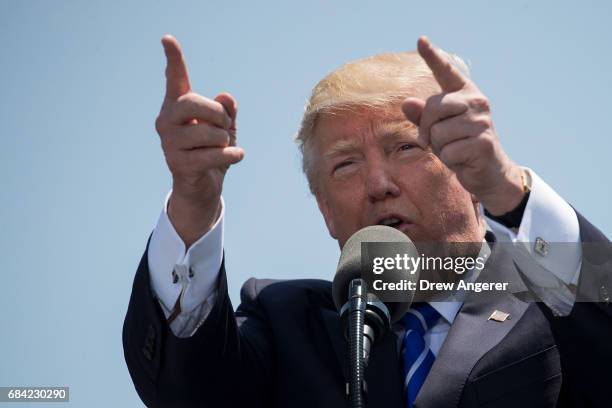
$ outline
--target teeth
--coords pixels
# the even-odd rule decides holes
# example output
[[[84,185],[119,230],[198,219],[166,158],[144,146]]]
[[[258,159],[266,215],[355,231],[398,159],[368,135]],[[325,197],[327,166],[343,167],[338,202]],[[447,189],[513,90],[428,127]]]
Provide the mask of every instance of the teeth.
[[[394,217],[389,217],[391,218],[386,218],[382,220],[381,219],[380,225],[382,225],[389,226],[397,223],[401,221],[399,219]]]

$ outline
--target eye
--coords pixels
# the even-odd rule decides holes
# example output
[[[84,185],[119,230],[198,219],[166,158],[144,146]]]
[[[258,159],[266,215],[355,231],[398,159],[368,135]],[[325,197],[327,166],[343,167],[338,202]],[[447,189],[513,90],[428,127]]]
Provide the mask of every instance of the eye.
[[[335,165],[333,169],[334,172],[340,169],[348,166],[354,163],[350,160],[345,160]]]
[[[402,151],[406,151],[411,149],[417,147],[416,145],[408,143],[404,143],[400,145],[398,150]]]

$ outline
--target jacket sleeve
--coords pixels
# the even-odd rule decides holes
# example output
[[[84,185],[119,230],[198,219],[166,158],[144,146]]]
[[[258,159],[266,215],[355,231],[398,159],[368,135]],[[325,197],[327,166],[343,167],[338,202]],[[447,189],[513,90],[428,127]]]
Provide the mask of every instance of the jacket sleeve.
[[[541,308],[550,322],[560,354],[563,373],[563,384],[561,400],[571,407],[601,406],[609,404],[610,370],[612,362],[612,307],[610,290],[612,286],[612,246],[606,237],[577,212],[579,222],[582,245],[582,262],[575,303],[569,315],[562,317],[554,317],[545,306]]]
[[[196,406],[202,407],[245,406],[255,407],[269,405],[266,400],[272,381],[273,359],[271,333],[265,313],[258,303],[255,280],[248,281],[242,292],[243,300],[238,310],[235,314],[228,294],[224,262],[222,262],[217,287],[217,298],[209,315],[193,336],[186,338],[176,337],[167,324],[163,313],[151,290],[146,250],[137,270],[123,328],[123,340],[124,354],[129,371],[140,398],[148,407],[177,406],[185,407]]]

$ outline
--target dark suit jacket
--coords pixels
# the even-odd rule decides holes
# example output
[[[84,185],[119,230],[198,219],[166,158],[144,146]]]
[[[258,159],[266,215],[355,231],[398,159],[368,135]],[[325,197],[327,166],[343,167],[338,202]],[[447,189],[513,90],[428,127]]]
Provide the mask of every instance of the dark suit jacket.
[[[151,290],[146,251],[137,271],[123,330],[123,342],[126,362],[139,396],[149,406],[194,407],[347,407],[345,395],[346,372],[345,359],[347,345],[343,337],[331,294],[331,282],[319,280],[274,281],[250,279],[242,286],[240,306],[234,311],[228,296],[224,265],[221,269],[216,303],[205,322],[191,338],[178,338],[173,335]],[[606,302],[577,303],[568,317],[554,317],[544,304],[523,301],[517,296],[509,294],[484,301],[464,303],[455,320],[416,401],[416,407],[606,407],[612,406],[612,306]],[[396,336],[390,332],[372,351],[366,374],[368,389],[368,407],[405,407]],[[605,297],[604,288],[612,288],[611,254],[594,253],[584,250],[579,290],[595,291]],[[496,255],[495,244],[486,268],[497,268],[511,280],[517,273],[516,266],[502,255]],[[582,242],[608,242],[600,232],[579,215]],[[511,319],[501,323],[486,319],[496,309],[510,313]]]

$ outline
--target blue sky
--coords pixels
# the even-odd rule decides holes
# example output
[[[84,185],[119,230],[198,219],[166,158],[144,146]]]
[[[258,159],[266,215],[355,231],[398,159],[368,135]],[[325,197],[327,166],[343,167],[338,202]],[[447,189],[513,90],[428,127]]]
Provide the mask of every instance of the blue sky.
[[[93,407],[140,405],[122,356],[121,329],[135,270],[171,182],[153,125],[163,94],[164,57],[159,40],[164,33],[173,33],[183,44],[194,90],[210,97],[227,90],[239,100],[238,142],[246,151],[246,160],[231,169],[225,183],[227,268],[232,300],[237,303],[240,284],[249,277],[332,277],[339,253],[336,243],[330,239],[300,170],[299,156],[293,140],[309,90],[321,77],[345,62],[380,52],[414,49],[418,35],[427,34],[436,44],[471,61],[472,77],[491,101],[495,124],[507,152],[516,162],[530,167],[608,236],[612,236],[610,169],[610,96],[612,92],[609,18],[612,10],[609,2],[512,1],[493,5],[485,1],[443,2],[379,2],[339,1],[280,2],[147,2],[5,1],[0,6],[0,31],[4,42],[0,70],[0,169],[2,176],[0,223],[1,269],[4,277],[0,292],[2,338],[0,342],[0,385],[54,385],[71,387],[71,405]]]

